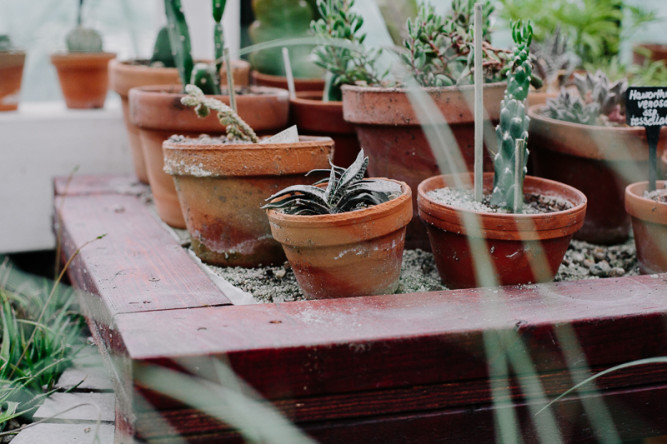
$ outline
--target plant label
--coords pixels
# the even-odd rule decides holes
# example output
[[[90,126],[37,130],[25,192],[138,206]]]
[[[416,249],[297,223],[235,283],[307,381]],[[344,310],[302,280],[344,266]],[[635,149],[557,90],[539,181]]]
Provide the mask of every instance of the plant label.
[[[649,146],[649,191],[653,191],[656,187],[657,171],[657,148],[661,127],[667,124],[667,87],[629,87],[626,92],[626,123],[630,126],[641,126],[645,128],[647,139]]]
[[[273,143],[295,143],[299,142],[299,137],[297,127],[298,126],[294,125],[277,134],[262,140],[259,142],[260,144]]]

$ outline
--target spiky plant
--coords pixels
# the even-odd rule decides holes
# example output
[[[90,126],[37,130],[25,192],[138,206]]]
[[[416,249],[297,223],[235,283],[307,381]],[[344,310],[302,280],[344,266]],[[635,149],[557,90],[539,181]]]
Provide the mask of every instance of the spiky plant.
[[[568,37],[562,32],[559,26],[552,35],[548,36],[543,42],[533,42],[530,48],[532,60],[531,61],[536,75],[543,79],[547,92],[556,91],[560,88],[562,79],[565,79],[571,75],[576,66],[580,64],[581,60],[569,47]]]
[[[315,64],[325,69],[332,75],[327,87],[326,100],[341,101],[340,87],[344,84],[353,84],[360,81],[370,84],[379,84],[386,73],[380,73],[375,66],[382,50],[365,50],[362,45],[366,37],[366,33],[362,32],[363,18],[352,10],[355,0],[317,0],[317,8],[322,18],[311,22],[311,29],[314,34],[324,39],[341,39],[346,40],[355,45],[357,49],[339,47],[331,45],[317,46],[313,51]]]
[[[313,170],[306,174],[328,172],[330,177],[321,180],[312,185],[294,185],[284,189],[266,199],[268,203],[261,208],[279,210],[287,214],[300,215],[317,215],[342,213],[364,208],[386,202],[401,193],[401,186],[392,181],[363,179],[369,160],[361,149],[356,160],[346,169],[331,164],[331,170]],[[323,184],[327,187],[317,187]]]
[[[614,83],[610,82],[606,75],[600,71],[592,75],[588,72],[584,75],[575,74],[575,84],[580,95],[576,98],[562,88],[558,98],[547,100],[548,114],[553,119],[589,125],[600,125],[604,126],[621,125],[625,122],[625,94],[628,84],[627,79],[622,79]]]
[[[496,128],[496,134],[498,142],[498,151],[494,158],[494,183],[491,198],[491,204],[512,210],[519,210],[514,206],[515,195],[520,196],[519,207],[523,199],[523,181],[525,177],[528,153],[526,146],[529,120],[525,112],[525,103],[529,90],[532,70],[529,58],[529,48],[532,38],[532,27],[530,22],[524,24],[520,21],[513,24],[513,39],[515,43],[513,59],[508,76],[506,89],[501,105],[500,123]],[[517,181],[516,175],[517,170],[520,175]],[[517,151],[517,141],[520,145]]]
[[[168,26],[163,26],[159,31],[156,37],[151,58],[149,62],[151,66],[172,67],[176,67],[176,65],[169,38]]]
[[[257,143],[258,139],[255,133],[252,129],[233,109],[217,99],[205,96],[201,89],[194,85],[187,85],[185,88],[187,95],[181,99],[181,103],[187,106],[193,107],[196,114],[201,118],[205,118],[210,114],[211,110],[216,112],[221,125],[225,126],[228,139],[252,142]]]

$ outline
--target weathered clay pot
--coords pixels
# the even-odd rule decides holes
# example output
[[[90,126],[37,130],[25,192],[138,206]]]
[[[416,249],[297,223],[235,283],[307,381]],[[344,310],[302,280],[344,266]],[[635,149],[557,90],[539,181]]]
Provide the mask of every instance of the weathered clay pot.
[[[0,111],[10,111],[18,109],[20,91],[22,79],[22,74],[26,55],[24,51],[0,51]]]
[[[459,147],[437,147],[446,150],[455,158],[463,159],[459,166],[449,163],[447,172],[440,170],[405,89],[354,86],[344,85],[343,89],[343,114],[345,120],[354,124],[360,144],[370,159],[368,174],[375,177],[387,177],[405,181],[414,191],[422,180],[437,174],[472,171],[474,162],[474,133],[473,102],[474,92],[472,86],[423,89],[437,105],[454,136]],[[484,101],[486,111],[494,126],[499,119],[500,105],[505,89],[504,82],[484,86]],[[415,216],[407,231],[406,248],[429,249],[428,239],[424,228]],[[484,170],[492,170],[492,162],[486,149]],[[485,129],[485,140],[494,140],[491,126]],[[416,195],[413,195],[413,211],[417,212]]]
[[[648,181],[629,184],[625,190],[625,209],[631,217],[638,262],[641,273],[648,274],[667,272],[667,203],[657,202],[643,196],[648,187]],[[657,181],[657,189],[667,187],[667,181]]]
[[[644,128],[591,126],[555,120],[541,114],[541,107],[529,107],[528,114],[531,120],[529,129],[530,137],[528,142],[532,160],[533,174],[568,184],[584,192],[588,199],[588,208],[583,228],[576,234],[575,238],[598,244],[610,244],[622,242],[629,237],[630,219],[624,209],[624,189],[628,184],[643,179],[648,169],[648,147]],[[658,148],[659,156],[664,149],[667,141],[667,128],[663,128]]]
[[[251,75],[254,84],[260,86],[276,87],[277,88],[288,89],[288,86],[286,77],[261,73],[260,71],[252,70]],[[325,82],[320,78],[294,78],[295,87],[295,91],[323,91]]]
[[[114,59],[109,64],[110,86],[121,98],[123,113],[128,135],[136,176],[141,182],[148,183],[148,178],[140,142],[139,129],[130,121],[128,93],[131,88],[140,86],[159,85],[171,85],[179,83],[179,76],[177,68],[150,67],[147,60],[139,60],[121,61]],[[240,60],[233,60],[232,65],[234,84],[238,87],[246,87],[249,83],[250,63]],[[226,70],[223,65],[221,72],[221,81],[226,84]]]
[[[436,202],[427,196],[427,192],[447,186],[455,186],[455,175],[440,175],[428,179],[419,184],[418,193],[419,216],[426,225],[436,264],[443,283],[449,288],[469,288],[494,282],[499,285],[525,284],[552,280],[558,270],[573,234],[583,226],[586,209],[586,198],[583,193],[567,185],[538,177],[526,176],[523,193],[556,196],[573,204],[571,209],[545,214],[511,214],[485,213],[455,208]],[[483,263],[476,264],[473,255],[482,261],[489,257],[495,280],[478,280],[476,269],[483,270]],[[493,173],[484,173],[484,190],[489,193],[493,182]],[[471,246],[475,238],[483,243],[484,251],[472,251]],[[472,218],[479,224],[479,231],[464,222]],[[472,179],[471,175],[467,175],[468,184]]]
[[[192,109],[181,104],[180,100],[183,96],[180,84],[170,86],[153,86],[134,88],[129,91],[130,119],[140,130],[140,137],[150,185],[157,211],[161,219],[171,226],[181,228],[186,227],[172,178],[163,171],[164,161],[161,144],[173,134],[195,137],[203,133],[214,135],[225,134],[225,129],[219,122],[214,113],[204,119],[198,118]],[[259,134],[274,133],[285,128],[288,121],[289,100],[287,90],[264,87],[250,87],[250,94],[236,95],[238,114]],[[217,96],[215,97],[228,104],[229,96]]]
[[[664,179],[667,179],[667,150],[665,150],[662,155],[658,162],[659,162],[659,168],[661,172],[662,176],[660,176]]]
[[[527,104],[529,108],[533,106],[538,105],[544,106],[548,99],[557,97],[559,93],[551,93],[540,91],[530,91],[527,98]]]
[[[387,202],[360,210],[337,214],[309,216],[289,215],[273,210],[267,211],[273,237],[282,244],[300,287],[307,298],[316,299],[393,293],[398,285],[404,245],[406,227],[412,217],[411,189],[404,182],[400,182],[404,191],[401,195]]]
[[[327,168],[334,142],[328,137],[302,137],[298,143],[240,144],[225,144],[205,145],[164,141],[165,172],[173,176],[194,251],[203,261],[217,265],[250,267],[273,264],[281,264],[286,260],[281,246],[272,237],[265,211],[260,208],[267,197],[288,186],[309,183],[313,179],[304,175],[310,170]]]
[[[108,66],[109,61],[115,57],[115,53],[59,53],[51,55],[51,63],[56,67],[61,88],[67,107],[71,109],[79,109],[102,108],[104,105],[109,85]]]
[[[359,143],[353,126],[343,119],[343,113],[342,102],[338,101],[322,102],[322,91],[303,91],[298,93],[296,98],[290,100],[290,121],[298,127],[300,134],[332,137],[335,143],[334,157],[333,161],[336,166],[347,167],[356,159],[359,150]]]
[[[650,59],[653,61],[662,60],[667,61],[667,44],[651,43],[641,43],[633,46],[633,64],[643,65],[646,57],[644,55],[637,52],[637,48],[641,48],[651,51]]]

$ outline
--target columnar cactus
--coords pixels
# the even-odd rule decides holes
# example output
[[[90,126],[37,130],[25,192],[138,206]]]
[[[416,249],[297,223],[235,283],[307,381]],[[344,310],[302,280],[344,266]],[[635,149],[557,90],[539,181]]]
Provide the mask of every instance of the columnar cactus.
[[[514,206],[514,194],[518,192],[522,203],[523,189],[523,180],[525,176],[528,151],[525,147],[528,136],[528,127],[529,119],[526,115],[524,103],[529,91],[532,69],[529,60],[529,48],[532,38],[532,27],[530,23],[525,24],[520,21],[513,25],[513,38],[516,45],[513,54],[513,59],[508,76],[507,85],[501,105],[500,123],[496,128],[496,134],[498,142],[498,151],[494,158],[494,185],[491,198],[491,204],[512,210]],[[522,152],[517,160],[517,141],[520,141]],[[521,177],[516,181],[516,162],[521,162],[518,169]]]
[[[153,53],[150,62],[151,66],[176,67],[169,36],[168,26],[164,26],[159,31],[157,35],[153,50]]]
[[[88,52],[86,53],[102,52],[103,44],[101,34],[94,29],[82,27],[82,12],[84,0],[80,0],[79,3],[77,15],[77,26],[66,35],[66,44],[69,52]]]

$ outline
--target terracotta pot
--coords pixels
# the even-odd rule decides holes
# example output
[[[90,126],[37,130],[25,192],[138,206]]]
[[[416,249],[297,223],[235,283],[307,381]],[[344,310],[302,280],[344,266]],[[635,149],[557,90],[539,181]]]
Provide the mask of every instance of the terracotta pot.
[[[667,203],[658,202],[644,197],[644,193],[648,187],[648,181],[629,184],[625,190],[625,209],[631,217],[638,262],[641,273],[648,274],[667,272]],[[657,189],[667,188],[667,181],[657,181]]]
[[[217,265],[251,267],[273,264],[281,264],[286,260],[281,246],[272,237],[265,211],[260,208],[267,197],[290,185],[310,183],[313,179],[305,175],[309,170],[327,168],[334,142],[329,137],[302,137],[298,143],[258,144],[227,144],[205,145],[164,141],[165,172],[174,176],[174,180],[194,251],[203,261]]]
[[[582,227],[586,211],[586,196],[571,186],[542,178],[527,176],[524,183],[524,194],[555,196],[572,204],[571,209],[545,214],[509,214],[487,213],[458,209],[438,203],[427,196],[427,192],[447,186],[455,186],[455,175],[440,175],[428,179],[419,184],[418,193],[419,216],[426,225],[436,264],[443,283],[449,288],[466,288],[478,286],[490,281],[478,282],[473,254],[481,254],[470,249],[473,238],[484,242],[484,253],[488,254],[497,285],[525,284],[552,280],[558,270],[573,234]],[[481,228],[476,235],[470,234],[473,230],[463,222],[469,218],[475,218]],[[493,182],[493,173],[484,173],[484,190],[489,193]],[[468,174],[465,178],[470,182],[473,178]]]
[[[290,100],[290,121],[298,127],[300,135],[329,136],[333,138],[335,146],[333,163],[338,166],[347,167],[355,160],[360,148],[354,127],[343,119],[343,110],[341,101],[322,102],[322,91],[303,91],[298,93],[296,98]]]
[[[648,50],[651,52],[650,59],[652,61],[662,60],[667,61],[667,44],[651,43],[641,43],[633,46],[633,64],[643,65],[645,62],[645,56],[637,52],[637,49],[640,48]]]
[[[558,98],[558,92],[549,92],[530,91],[528,95],[527,102],[527,106],[530,107],[537,105],[545,105],[548,99],[553,98]]]
[[[23,69],[26,55],[24,51],[2,51],[0,54],[0,111],[10,111],[18,109],[19,100]]]
[[[405,89],[351,86],[345,85],[343,89],[343,112],[345,120],[354,124],[360,144],[370,159],[368,171],[369,176],[392,178],[405,181],[414,191],[422,180],[437,174],[468,171],[472,170],[474,162],[474,122],[472,108],[474,91],[472,86],[423,89],[435,102],[449,126],[459,147],[446,147],[449,153],[465,162],[458,165],[448,164],[449,172],[440,170],[408,97]],[[493,124],[497,123],[505,87],[504,82],[484,86],[484,101],[486,110]],[[415,216],[407,231],[406,248],[430,249],[424,228]],[[492,162],[486,149],[485,170],[492,170]],[[413,195],[413,211],[417,212],[416,195]],[[485,131],[487,140],[495,138],[493,133]],[[491,126],[486,129],[492,131]]]
[[[250,72],[254,84],[260,86],[265,86],[288,89],[288,86],[286,77],[274,75],[266,74],[254,70]],[[323,78],[294,78],[295,86],[295,91],[323,91],[325,82]]]
[[[624,209],[624,189],[628,184],[643,179],[648,169],[648,147],[644,128],[591,126],[555,120],[542,115],[540,106],[529,109],[528,114],[531,120],[529,130],[530,136],[528,141],[534,174],[568,184],[584,192],[588,199],[588,208],[584,227],[576,234],[575,238],[598,244],[611,244],[623,242],[629,237],[630,219]],[[667,141],[667,128],[663,128],[658,150],[661,155]]]
[[[273,210],[267,211],[273,237],[282,244],[300,287],[307,298],[316,299],[393,293],[398,285],[407,225],[412,217],[412,207],[411,190],[406,183],[400,182],[404,192],[398,197],[382,204],[360,210],[337,214],[310,216],[289,215]]]
[[[169,86],[153,86],[133,88],[129,91],[130,119],[140,130],[141,143],[147,168],[148,177],[157,211],[161,219],[171,226],[181,228],[186,227],[172,178],[163,171],[164,162],[161,144],[173,134],[195,137],[203,133],[214,135],[225,134],[225,128],[221,126],[214,113],[204,119],[198,118],[192,109],[181,104],[180,100],[183,96],[180,84]],[[250,87],[251,94],[236,95],[238,114],[259,134],[274,133],[285,128],[288,120],[288,109],[289,105],[288,94],[286,90],[264,87]],[[215,96],[228,105],[229,96]]]
[[[131,88],[140,86],[159,85],[170,85],[179,83],[179,77],[177,68],[150,67],[147,60],[120,61],[115,59],[109,63],[110,86],[121,97],[124,119],[126,125],[136,176],[141,182],[148,183],[148,178],[140,142],[139,130],[130,120],[128,94]],[[233,60],[232,67],[235,86],[240,87],[248,86],[250,66],[248,62],[240,60]],[[223,65],[221,72],[221,81],[226,85],[226,70]]]
[[[667,150],[665,150],[660,158],[659,163],[659,168],[661,172],[662,176],[663,179],[667,179]]]
[[[51,55],[51,63],[56,67],[61,88],[67,107],[71,109],[103,108],[108,90],[108,62],[115,57],[115,53],[61,53]]]

